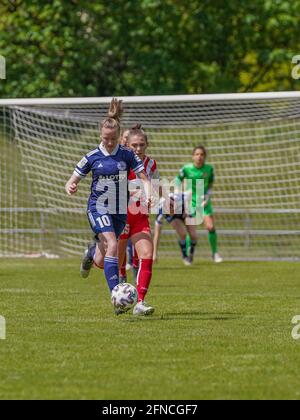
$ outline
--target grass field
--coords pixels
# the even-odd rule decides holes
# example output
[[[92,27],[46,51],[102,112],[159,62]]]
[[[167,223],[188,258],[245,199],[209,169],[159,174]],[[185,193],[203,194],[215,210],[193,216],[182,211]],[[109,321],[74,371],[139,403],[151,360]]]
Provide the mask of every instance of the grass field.
[[[158,309],[154,318],[136,319],[130,315],[117,318],[113,315],[102,273],[95,271],[87,282],[78,277],[78,260],[45,261],[0,260],[0,312],[7,320],[7,339],[0,342],[0,399],[231,399],[235,398],[266,399],[300,399],[300,378],[298,372],[300,361],[300,343],[291,339],[292,318],[300,313],[300,265],[283,263],[225,263],[219,267],[209,263],[199,263],[189,270],[175,260],[161,261],[155,272],[149,300]]]

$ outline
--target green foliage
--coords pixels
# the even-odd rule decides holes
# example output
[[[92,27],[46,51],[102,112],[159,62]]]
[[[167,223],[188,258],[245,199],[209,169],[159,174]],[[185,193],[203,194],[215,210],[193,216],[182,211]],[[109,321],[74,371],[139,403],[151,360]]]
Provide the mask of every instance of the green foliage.
[[[163,94],[298,89],[298,82],[291,78],[291,58],[300,52],[298,30],[300,22],[300,0],[289,1],[259,0],[247,1],[233,0],[225,4],[220,0],[209,1],[205,0],[123,0],[88,2],[80,0],[65,1],[12,0],[0,5],[0,54],[7,58],[7,81],[0,81],[0,96],[5,97],[93,96],[147,94]]]

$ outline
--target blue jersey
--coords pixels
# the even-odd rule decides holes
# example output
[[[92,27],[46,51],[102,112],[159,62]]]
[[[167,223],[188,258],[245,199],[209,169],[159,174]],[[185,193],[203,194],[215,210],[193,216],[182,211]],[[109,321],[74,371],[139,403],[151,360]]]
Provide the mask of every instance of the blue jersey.
[[[140,158],[131,150],[122,146],[118,145],[111,155],[110,155],[102,144],[98,148],[87,154],[77,165],[74,173],[82,179],[90,172],[92,172],[92,178],[91,193],[88,202],[88,210],[95,211],[100,214],[127,214],[128,200],[128,176],[131,169],[137,174],[144,170],[144,165]]]

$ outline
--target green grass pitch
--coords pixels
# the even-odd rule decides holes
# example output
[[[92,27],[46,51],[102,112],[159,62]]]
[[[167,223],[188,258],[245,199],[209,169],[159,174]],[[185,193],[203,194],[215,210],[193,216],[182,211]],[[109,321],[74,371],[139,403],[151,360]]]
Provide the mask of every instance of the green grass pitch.
[[[7,340],[0,340],[0,399],[237,399],[300,399],[300,342],[292,340],[292,318],[300,313],[300,265],[284,263],[225,263],[219,266],[201,261],[189,270],[176,260],[162,260],[156,268],[148,301],[156,307],[156,314],[151,318],[136,319],[131,314],[117,318],[113,315],[103,274],[94,270],[86,282],[78,276],[78,259],[47,261],[0,260],[0,314],[7,319]]]

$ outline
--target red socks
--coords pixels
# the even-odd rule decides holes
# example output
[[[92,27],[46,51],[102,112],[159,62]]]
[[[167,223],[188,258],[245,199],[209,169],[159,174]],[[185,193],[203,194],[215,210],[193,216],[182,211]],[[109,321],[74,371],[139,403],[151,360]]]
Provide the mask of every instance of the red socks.
[[[125,255],[123,263],[121,267],[120,268],[120,277],[126,278],[127,274],[126,272],[127,256]]]
[[[151,259],[141,259],[140,262],[139,270],[137,278],[138,301],[144,301],[144,299],[147,293],[151,280],[152,276],[152,272],[153,260]]]
[[[138,269],[139,269],[139,260],[138,255],[135,248],[133,248],[133,253],[132,262],[133,268]]]

